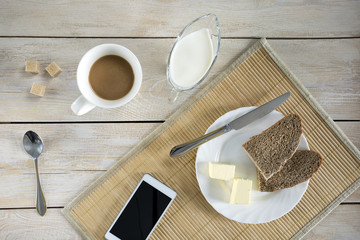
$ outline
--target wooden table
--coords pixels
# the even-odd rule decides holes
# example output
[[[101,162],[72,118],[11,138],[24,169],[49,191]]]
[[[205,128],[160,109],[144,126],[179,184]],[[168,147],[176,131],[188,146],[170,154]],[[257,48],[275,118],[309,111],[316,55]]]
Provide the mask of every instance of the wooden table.
[[[165,70],[167,58],[175,37],[187,23],[199,16],[209,12],[217,14],[221,25],[222,37],[219,57],[209,77],[208,82],[242,53],[256,38],[267,37],[270,44],[321,105],[326,110],[358,148],[360,147],[360,1],[276,1],[272,0],[216,1],[75,1],[2,1],[0,3],[0,213],[0,239],[81,239],[79,235],[66,220],[61,213],[62,208],[93,181],[100,176],[142,139],[162,123],[183,103],[204,86],[205,82],[189,94],[184,95],[173,105],[167,103],[168,90]],[[70,105],[80,94],[75,80],[77,64],[84,53],[92,47],[102,43],[116,43],[126,46],[138,56],[143,68],[143,84],[137,97],[124,107],[106,110],[97,108],[84,116],[75,116],[70,109]],[[360,193],[358,189],[307,235],[304,239],[360,239]],[[36,192],[33,162],[22,149],[22,135],[31,128],[43,138],[45,149],[39,160],[42,184],[49,209],[44,217],[40,217],[35,210],[35,196]],[[33,81],[47,85],[46,95],[41,98],[28,94]],[[41,72],[35,76],[24,71],[25,60],[38,60],[41,65]],[[59,76],[52,78],[43,70],[53,60],[64,70]]]

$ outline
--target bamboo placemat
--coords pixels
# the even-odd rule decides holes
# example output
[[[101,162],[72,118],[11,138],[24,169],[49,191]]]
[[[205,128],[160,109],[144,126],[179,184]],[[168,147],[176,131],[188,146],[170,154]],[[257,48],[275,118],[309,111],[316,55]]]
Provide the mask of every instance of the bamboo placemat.
[[[163,124],[68,205],[63,210],[65,216],[79,231],[86,239],[104,239],[104,234],[129,197],[138,182],[145,173],[149,173],[175,190],[179,194],[151,236],[151,239],[279,239],[300,238],[314,226],[360,185],[360,153],[318,104],[304,87],[278,58],[264,38],[249,48],[246,52],[190,101],[182,107]],[[206,201],[202,195],[197,184],[194,165],[196,150],[177,158],[169,158],[169,151],[174,146],[204,134],[206,130],[218,117],[231,110],[246,106],[258,106],[288,91],[292,92],[291,96],[278,110],[284,114],[295,113],[299,114],[303,121],[303,130],[311,149],[320,153],[324,159],[321,168],[312,178],[308,189],[300,202],[292,211],[280,218],[271,222],[262,224],[242,224],[228,219],[217,213]]]

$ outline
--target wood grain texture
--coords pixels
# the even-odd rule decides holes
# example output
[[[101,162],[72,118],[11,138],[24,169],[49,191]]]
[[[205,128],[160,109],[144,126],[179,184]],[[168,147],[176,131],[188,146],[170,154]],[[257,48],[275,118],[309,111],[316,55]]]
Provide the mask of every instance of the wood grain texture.
[[[4,240],[23,239],[29,239],[46,240],[50,239],[55,240],[59,239],[64,240],[78,240],[82,239],[80,235],[72,227],[64,217],[61,212],[61,209],[48,209],[46,215],[42,217],[38,215],[35,209],[17,209],[15,210],[0,210],[0,239]],[[315,239],[320,240],[340,240],[338,239],[351,240],[358,239],[358,230],[360,227],[359,214],[360,216],[360,205],[340,205],[311,231],[302,239],[311,240]]]
[[[44,142],[44,151],[39,160],[40,176],[48,206],[64,206],[91,183],[99,177],[129,151],[161,123],[133,123],[97,124],[0,124],[0,135],[5,137],[0,139],[0,144],[5,151],[0,151],[0,208],[10,208],[33,207],[35,203],[36,188],[33,161],[25,152],[22,147],[22,136],[27,130],[31,129],[39,134]],[[360,122],[348,122],[338,124],[358,148],[360,146],[358,139]],[[360,203],[360,189],[344,201]]]
[[[51,239],[56,240],[56,239],[67,240],[81,240],[82,238],[65,218],[61,212],[61,209],[48,209],[45,216],[41,217],[35,209],[4,210],[0,210],[0,239],[4,240],[25,239],[47,240]]]
[[[70,171],[105,171],[110,167],[157,127],[161,123],[147,123],[87,124],[0,124],[0,135],[7,137],[0,139],[0,145],[7,151],[0,151],[0,169],[4,171],[11,170],[21,171],[25,174],[33,173],[33,161],[23,148],[22,142],[23,136],[27,130],[32,130],[40,135],[44,143],[44,149],[39,160],[39,167],[43,173],[58,173]]]
[[[359,150],[360,148],[360,122],[337,122],[338,125],[346,135]],[[360,203],[360,189],[358,189],[346,199],[345,200],[344,202],[347,203]]]
[[[7,136],[0,139],[0,144],[5,151],[0,151],[0,170],[6,171],[10,170],[15,171],[20,171],[25,174],[33,174],[33,162],[29,155],[24,151],[22,144],[22,139],[25,132],[29,130],[35,131],[42,137],[44,144],[44,149],[39,160],[39,166],[43,173],[51,174],[72,171],[105,171],[118,161],[144,138],[157,128],[162,123],[84,123],[80,124],[0,124],[0,136]],[[360,122],[336,122],[357,148],[360,148]]]
[[[7,138],[0,138],[0,144],[5,151],[0,151],[0,208],[10,208],[33,207],[35,203],[36,188],[33,161],[25,152],[22,147],[22,137],[25,132],[30,129],[38,133],[44,141],[44,151],[39,160],[39,166],[41,179],[48,206],[64,206],[91,183],[99,177],[129,151],[161,123],[117,123],[101,124],[0,124],[0,135]],[[341,122],[340,126],[357,147],[360,147],[358,139],[360,122]],[[344,202],[360,202],[360,189]]]
[[[8,208],[31,207],[35,204],[36,187],[33,161],[22,148],[22,135],[30,129],[36,132],[42,137],[44,144],[44,150],[39,159],[39,168],[42,185],[48,206],[62,206],[66,204],[113,165],[124,155],[160,124],[146,123],[124,123],[120,124],[0,124],[0,135],[5,137],[0,139],[0,144],[5,151],[0,151],[0,208]]]
[[[101,2],[94,0],[84,2],[67,0],[54,2],[35,0],[37,1],[14,1],[9,0],[1,2],[0,8],[0,35],[5,36],[72,36],[77,37],[82,36],[103,37],[107,36],[114,37],[175,37],[187,23],[204,14],[211,12],[216,13],[220,21],[223,37],[292,37],[358,37],[360,33],[360,5],[359,1],[344,0],[340,1],[309,1],[305,3],[300,0],[293,1],[259,0],[233,1],[229,0],[223,1],[162,1],[158,0],[150,1],[116,1],[116,0]]]
[[[314,240],[312,239],[321,240],[340,240],[338,239],[347,240],[352,240],[359,239],[359,235],[360,223],[359,219],[360,213],[360,205],[340,205],[323,220],[302,239],[305,240]]]
[[[344,202],[345,203],[359,203],[360,205],[360,189],[357,189],[354,193],[349,196]]]
[[[0,168],[0,239],[82,239],[63,216],[59,208],[49,209],[45,217],[40,217],[34,209],[9,209],[35,206],[35,179],[32,160],[22,151],[21,140],[23,133],[31,128],[42,136],[45,142],[44,152],[39,162],[44,191],[49,206],[62,207],[100,176],[143,138],[156,128],[161,123],[76,124],[77,121],[134,121],[165,120],[182,104],[205,85],[183,96],[173,105],[167,104],[167,89],[165,70],[167,57],[174,39],[165,39],[175,37],[188,22],[205,13],[214,12],[219,18],[223,38],[260,37],[285,38],[331,38],[360,37],[360,1],[353,0],[305,1],[248,0],[242,1],[142,1],[78,1],[64,0],[55,2],[39,0],[27,1],[15,1],[5,0],[0,2],[0,122],[57,122],[72,121],[66,124],[0,124]],[[360,120],[360,38],[353,39],[313,40],[268,40],[273,48],[332,118],[339,120]],[[138,56],[144,70],[144,81],[139,95],[127,105],[121,108],[109,110],[97,109],[79,118],[71,113],[70,105],[79,95],[75,80],[76,69],[81,56],[93,46],[107,42],[122,44],[129,48]],[[303,239],[359,239],[360,193],[359,189],[343,202],[358,204],[340,205]],[[209,77],[211,79],[221,72],[255,40],[223,39],[219,57]],[[337,122],[339,126],[356,146],[360,149],[360,122]],[[24,62],[29,59],[40,60],[42,71],[39,75],[24,73]],[[51,79],[43,69],[52,61],[56,61],[65,70],[59,76]],[[38,98],[28,93],[33,82],[40,82],[47,86],[46,97]],[[123,39],[69,39],[63,37],[120,37]],[[3,36],[40,36],[61,38],[17,38]]]
[[[79,194],[88,186],[98,178],[103,175],[106,171],[73,171],[59,171],[56,173],[48,173],[44,172],[40,174],[42,186],[48,207],[62,207],[67,204]],[[1,171],[0,181],[1,179],[0,188],[1,197],[0,200],[0,209],[15,208],[34,207],[36,199],[36,182],[34,173],[24,173],[20,171],[9,170],[5,172]],[[348,203],[360,203],[360,189],[359,189],[343,202]]]
[[[0,76],[0,122],[83,121],[125,121],[164,120],[196,92],[222,71],[248,47],[255,41],[247,40],[227,39],[223,40],[219,56],[207,80],[196,89],[187,94],[183,94],[175,104],[169,104],[167,100],[169,89],[167,85],[165,68],[168,55],[174,39],[47,39],[1,38],[0,43]],[[318,101],[321,106],[335,119],[360,119],[360,39],[349,39],[347,40],[271,40],[270,43],[287,65],[304,84]],[[101,109],[97,108],[85,115],[80,117],[73,114],[70,109],[71,103],[80,95],[75,79],[77,65],[82,56],[87,50],[96,45],[109,42],[123,45],[131,49],[138,56],[143,68],[143,83],[139,94],[129,103],[123,107],[112,109]],[[51,78],[43,69],[38,76],[24,72],[24,62],[30,59],[39,60],[42,69],[52,61],[56,61],[64,71],[55,78]],[[47,89],[45,96],[41,98],[33,96],[28,93],[33,82],[38,82],[46,85]]]
[[[46,201],[48,207],[62,207],[64,206],[79,194],[88,186],[98,178],[106,171],[59,171],[56,173],[47,173],[40,169],[40,178],[43,191]],[[36,178],[34,173],[24,173],[19,170],[9,170],[7,171],[0,171],[1,175],[0,192],[2,194],[0,200],[0,209],[32,207],[36,207]]]
[[[360,149],[360,122],[336,122],[336,123],[341,129],[345,134],[358,149]]]

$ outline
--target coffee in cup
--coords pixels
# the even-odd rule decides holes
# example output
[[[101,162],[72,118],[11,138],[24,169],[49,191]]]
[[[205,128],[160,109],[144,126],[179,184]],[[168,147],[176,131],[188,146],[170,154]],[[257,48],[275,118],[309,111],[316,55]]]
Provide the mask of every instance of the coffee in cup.
[[[131,89],[133,85],[134,81],[134,73],[130,64],[123,58],[119,56],[115,55],[108,55],[102,57],[95,62],[90,69],[89,78],[90,85],[98,97],[108,100],[117,100],[125,96]]]
[[[78,86],[82,95],[72,104],[71,108],[75,114],[82,115],[93,109],[96,106],[104,108],[111,108],[121,106],[127,103],[136,95],[140,88],[142,80],[142,72],[140,63],[134,54],[129,50],[122,46],[114,44],[102,44],[91,49],[84,55],[79,64],[77,72],[77,80]]]

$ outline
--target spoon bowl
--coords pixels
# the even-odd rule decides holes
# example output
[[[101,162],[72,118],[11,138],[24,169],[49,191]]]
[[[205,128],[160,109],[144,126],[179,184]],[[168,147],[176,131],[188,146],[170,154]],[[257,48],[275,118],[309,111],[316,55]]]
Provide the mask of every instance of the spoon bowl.
[[[36,133],[32,131],[27,131],[24,136],[23,141],[24,148],[27,153],[34,158],[38,158],[42,152],[43,150],[43,143],[41,139]]]
[[[43,150],[43,143],[39,135],[32,131],[29,131],[24,134],[23,141],[23,145],[25,150],[34,160],[36,173],[37,185],[37,197],[36,206],[38,213],[42,216],[44,216],[47,208],[43,192],[41,187],[38,170],[38,158],[42,152]]]

